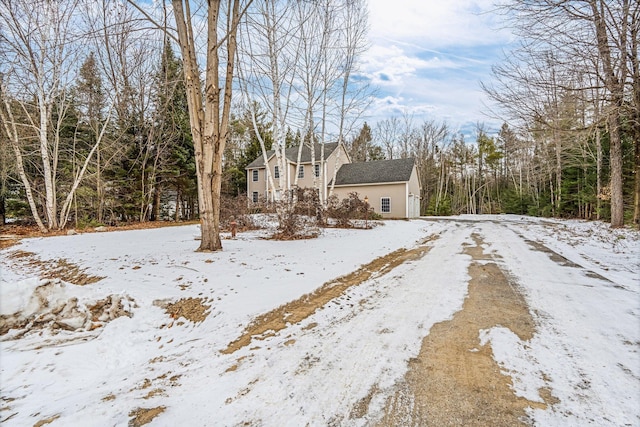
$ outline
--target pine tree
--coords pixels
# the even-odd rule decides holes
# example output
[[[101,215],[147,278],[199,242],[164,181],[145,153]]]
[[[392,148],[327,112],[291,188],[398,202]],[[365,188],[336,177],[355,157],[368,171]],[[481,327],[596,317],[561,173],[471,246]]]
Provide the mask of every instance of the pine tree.
[[[359,133],[351,142],[349,148],[351,159],[354,162],[364,162],[369,160],[369,149],[372,139],[372,135],[370,126],[365,122]]]

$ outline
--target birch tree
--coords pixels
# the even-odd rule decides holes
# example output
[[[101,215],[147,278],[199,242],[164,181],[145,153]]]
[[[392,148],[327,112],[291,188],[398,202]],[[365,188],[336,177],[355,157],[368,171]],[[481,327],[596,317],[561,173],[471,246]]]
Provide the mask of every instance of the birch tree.
[[[270,169],[266,168],[268,187],[275,199],[288,198],[289,194],[279,194],[276,189],[286,189],[287,168],[285,130],[291,119],[291,112],[294,107],[292,98],[295,75],[294,70],[298,57],[298,39],[297,34],[299,26],[294,18],[295,1],[265,0],[255,4],[251,11],[247,15],[246,30],[238,42],[242,49],[239,53],[238,76],[246,107],[250,111],[253,130],[261,146],[263,161],[267,165],[267,155],[264,138],[258,128],[258,108],[265,109],[270,117],[273,148],[279,173],[277,187]]]
[[[73,196],[83,178],[90,160],[100,143],[99,138],[67,185],[63,188],[58,181],[62,151],[61,131],[69,106],[69,87],[77,69],[74,65],[78,59],[81,34],[78,27],[78,17],[79,1],[54,2],[43,0],[28,2],[16,0],[8,0],[0,3],[0,42],[4,49],[0,49],[0,103],[0,119],[16,159],[18,173],[25,190],[32,214],[38,226],[43,232],[64,227],[68,219]],[[29,176],[24,163],[32,157],[26,146],[32,139],[37,147],[38,159],[38,176]],[[43,205],[38,207],[33,184],[40,180],[44,186]]]
[[[340,73],[338,81],[340,85],[337,91],[338,101],[336,110],[337,114],[337,141],[343,144],[345,136],[353,130],[353,126],[367,108],[372,99],[370,86],[363,84],[355,84],[352,77],[357,73],[359,60],[368,48],[367,40],[368,28],[368,14],[367,5],[364,0],[348,0],[339,12],[341,27],[339,57],[338,64]],[[339,168],[341,150],[337,154],[335,166],[329,178],[332,184],[329,193],[329,197],[333,195],[337,172]]]

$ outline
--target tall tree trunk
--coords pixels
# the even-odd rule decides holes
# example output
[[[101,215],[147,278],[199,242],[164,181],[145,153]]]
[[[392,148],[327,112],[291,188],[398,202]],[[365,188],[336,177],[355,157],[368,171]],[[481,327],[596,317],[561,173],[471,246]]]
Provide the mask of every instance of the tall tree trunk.
[[[640,229],[640,123],[636,123],[635,142],[635,152],[634,175],[634,210],[633,221],[636,226]],[[640,120],[640,117],[637,118]]]
[[[38,130],[39,135],[40,149],[45,190],[45,215],[47,223],[47,228],[50,230],[58,227],[56,199],[56,184],[53,177],[54,173],[51,164],[51,157],[49,151],[48,128],[50,105],[44,100],[44,95],[40,94],[38,97],[38,103],[40,119],[40,126]],[[44,88],[39,91],[44,93]]]
[[[177,222],[180,220],[181,202],[182,204],[181,197],[181,188],[179,185],[176,190],[176,199],[175,206],[174,221]]]
[[[47,232],[48,230],[43,223],[37,208],[31,185],[24,168],[24,161],[19,144],[19,137],[16,124],[8,99],[5,97],[6,91],[2,81],[0,79],[0,101],[2,101],[2,105],[0,105],[0,120],[6,133],[15,156],[18,175],[25,189],[26,196],[34,219],[40,231]]]
[[[96,153],[96,191],[98,200],[97,211],[97,222],[102,223],[104,219],[104,189],[102,181],[101,170],[102,166],[101,161],[101,150],[99,146]]]
[[[604,13],[607,6],[605,0],[591,0],[590,4],[592,9],[597,41],[598,52],[603,65],[603,79],[607,90],[611,96],[606,116],[606,120],[610,137],[610,161],[611,223],[611,227],[622,227],[624,223],[624,209],[622,169],[623,165],[622,156],[622,142],[620,134],[620,117],[624,96],[624,83],[627,72],[622,72],[622,76],[617,77],[614,69]],[[624,0],[625,6],[628,11],[628,1]],[[624,64],[620,68],[625,69]]]
[[[161,193],[160,183],[158,176],[156,176],[155,183],[153,191],[153,199],[151,212],[150,217],[150,221],[158,221],[160,218]]]
[[[222,173],[222,157],[228,137],[233,77],[235,64],[237,43],[236,35],[241,14],[245,12],[252,0],[248,0],[244,10],[240,12],[240,0],[233,0],[228,10],[226,30],[222,42],[218,38],[218,26],[222,0],[209,0],[207,8],[207,46],[205,84],[201,84],[189,0],[172,0],[179,40],[183,59],[189,115],[194,145],[201,229],[201,243],[198,251],[216,251],[222,249],[219,218],[220,212]],[[222,44],[226,44],[226,69],[224,79],[224,88],[220,88],[219,69]]]
[[[5,197],[4,195],[0,195],[0,225],[5,225],[6,223],[6,218],[5,201]]]

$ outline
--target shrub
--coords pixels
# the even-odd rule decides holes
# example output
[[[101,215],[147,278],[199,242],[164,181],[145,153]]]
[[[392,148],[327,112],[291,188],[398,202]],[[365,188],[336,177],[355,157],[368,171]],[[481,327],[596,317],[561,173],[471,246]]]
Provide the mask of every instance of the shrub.
[[[370,205],[359,198],[357,192],[350,192],[347,198],[341,200],[336,196],[334,195],[328,199],[326,211],[327,216],[335,220],[338,227],[343,227],[348,228],[353,227],[352,220],[363,220],[368,218],[372,220],[381,218],[381,216],[375,213]]]

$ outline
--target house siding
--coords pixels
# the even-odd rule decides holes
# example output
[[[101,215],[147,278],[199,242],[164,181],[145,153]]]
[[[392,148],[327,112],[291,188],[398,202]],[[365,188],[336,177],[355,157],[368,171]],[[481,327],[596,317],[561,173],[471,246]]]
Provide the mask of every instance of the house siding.
[[[334,193],[339,199],[347,198],[350,192],[354,192],[358,193],[358,197],[362,200],[367,197],[370,205],[376,213],[380,214],[384,218],[407,218],[407,182],[398,183],[365,185],[335,186]],[[390,197],[390,213],[381,213],[381,201],[383,197]]]
[[[342,165],[349,162],[349,158],[344,146],[339,145],[329,156],[321,167],[321,177],[318,177],[318,184],[323,190],[325,199],[327,194],[327,183],[331,181],[337,162],[338,168]],[[262,199],[267,197],[267,191],[268,187],[266,179],[265,167],[260,167],[247,169],[247,186],[248,196],[251,197],[252,192],[257,191]],[[314,188],[314,165],[309,162],[301,163],[304,168],[304,177],[297,179],[298,188]],[[279,171],[282,175],[284,172],[285,188],[291,188],[296,181],[298,172],[295,163],[287,161],[286,171]],[[275,167],[277,163],[275,155],[272,155],[268,160],[268,165],[271,175],[274,179],[276,189],[280,189],[279,180],[275,178]],[[253,170],[258,170],[258,181],[252,181]],[[315,164],[319,163],[318,157]],[[340,157],[336,156],[340,151]]]
[[[258,192],[260,199],[263,199],[266,195],[266,188],[267,188],[265,176],[265,168],[257,168],[255,169],[247,169],[247,186],[248,196],[250,199],[253,192]],[[253,181],[253,171],[258,170],[258,181]]]

